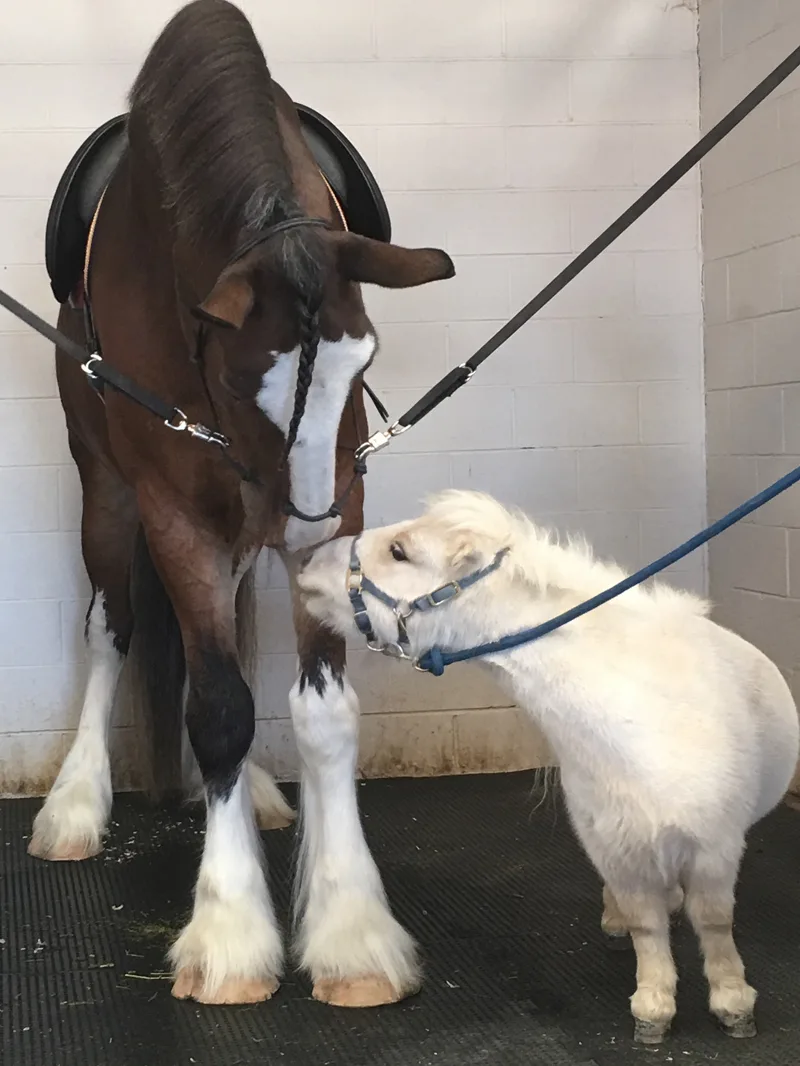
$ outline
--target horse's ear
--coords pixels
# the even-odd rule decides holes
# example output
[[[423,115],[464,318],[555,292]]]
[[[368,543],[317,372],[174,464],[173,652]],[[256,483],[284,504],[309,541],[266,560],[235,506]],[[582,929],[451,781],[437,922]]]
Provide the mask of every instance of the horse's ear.
[[[483,565],[487,553],[484,546],[474,538],[464,533],[459,533],[452,541],[449,547],[449,564],[457,573],[470,571]]]
[[[222,272],[210,292],[202,302],[193,309],[193,313],[196,317],[218,326],[240,330],[254,305],[254,293],[252,285],[246,273],[234,266]]]
[[[410,249],[349,233],[338,232],[330,235],[335,251],[339,270],[349,280],[360,283],[369,283],[389,288],[407,288],[454,277],[455,267],[450,257],[443,250],[432,248]]]

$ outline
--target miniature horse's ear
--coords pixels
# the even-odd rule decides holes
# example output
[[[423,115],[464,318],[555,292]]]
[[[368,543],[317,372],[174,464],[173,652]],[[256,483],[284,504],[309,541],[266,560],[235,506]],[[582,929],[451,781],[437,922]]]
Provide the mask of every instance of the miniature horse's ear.
[[[193,309],[194,316],[213,325],[236,329],[241,329],[254,304],[254,290],[248,275],[250,270],[242,263],[235,263],[222,272],[211,290],[202,302]]]
[[[481,567],[485,562],[488,556],[486,546],[467,534],[459,533],[452,541],[448,548],[449,564],[456,573],[464,573]]]
[[[333,245],[340,273],[351,281],[374,284],[388,288],[403,288],[414,287],[434,281],[452,278],[455,274],[455,268],[451,259],[444,251],[433,248],[408,249],[350,233],[335,232],[328,236]]]

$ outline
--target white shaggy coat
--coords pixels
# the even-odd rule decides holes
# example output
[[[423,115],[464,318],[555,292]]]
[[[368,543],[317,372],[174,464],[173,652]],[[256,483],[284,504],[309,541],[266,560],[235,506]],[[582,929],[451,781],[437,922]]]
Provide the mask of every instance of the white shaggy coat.
[[[755,991],[748,985],[732,935],[734,889],[748,828],[781,801],[798,759],[798,717],[789,688],[775,665],[754,646],[708,619],[708,604],[694,596],[657,585],[637,588],[539,641],[482,660],[542,729],[557,754],[570,817],[581,842],[605,883],[603,927],[611,935],[631,935],[637,956],[637,988],[630,1002],[639,1040],[656,1043],[666,1033],[675,1011],[676,974],[669,944],[669,912],[683,902],[700,940],[710,989],[710,1009],[732,1036],[753,1035]],[[624,573],[595,559],[586,545],[559,543],[529,521],[482,494],[452,491],[436,496],[420,519],[363,533],[358,547],[364,574],[390,595],[407,602],[489,563],[500,548],[509,549],[499,569],[440,608],[411,616],[407,624],[413,653],[418,656],[435,644],[449,650],[463,649],[545,621],[619,581]],[[298,578],[310,612],[345,636],[355,631],[345,584],[351,537],[318,548]],[[398,627],[391,611],[369,594],[364,595],[378,639],[396,641]]]

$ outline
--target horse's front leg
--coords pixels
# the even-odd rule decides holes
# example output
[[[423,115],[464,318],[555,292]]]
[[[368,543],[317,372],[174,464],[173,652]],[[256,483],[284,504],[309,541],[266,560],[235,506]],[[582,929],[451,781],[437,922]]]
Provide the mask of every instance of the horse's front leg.
[[[358,751],[359,710],[357,697],[346,675],[344,642],[321,628],[303,609],[298,592],[293,590],[300,673],[290,695],[291,714],[301,761],[301,860],[295,900],[300,920],[297,949],[302,966],[312,977],[314,998],[339,1006],[365,1007],[394,1002],[418,990],[420,978],[414,941],[390,912],[378,869],[368,849],[359,818],[355,775]]]
[[[205,838],[191,919],[169,952],[175,971],[174,996],[209,1003],[249,1003],[268,999],[277,988],[282,964],[282,946],[264,874],[261,843],[257,831],[245,763],[254,735],[254,703],[238,661],[234,600],[236,591],[231,564],[217,543],[173,512],[166,529],[146,529],[153,558],[173,602],[182,631],[187,669],[186,725],[192,748],[202,775],[207,814]]]

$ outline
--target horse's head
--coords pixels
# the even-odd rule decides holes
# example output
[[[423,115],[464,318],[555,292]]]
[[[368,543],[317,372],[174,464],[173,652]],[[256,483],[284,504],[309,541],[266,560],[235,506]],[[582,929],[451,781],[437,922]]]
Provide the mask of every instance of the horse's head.
[[[508,583],[502,567],[514,529],[509,514],[495,501],[478,493],[449,491],[433,497],[422,517],[390,526],[365,530],[358,538],[340,538],[317,549],[303,565],[298,581],[310,613],[341,635],[349,636],[357,629],[377,646],[402,644],[403,629],[407,639],[403,654],[415,658],[435,644],[457,649],[483,639],[498,626],[508,628],[509,620],[497,619],[496,601],[498,586]],[[374,637],[369,636],[356,615],[361,606],[356,597],[361,596]]]
[[[189,5],[168,24],[143,66],[130,96],[129,139],[133,153],[148,159],[142,182],[157,178],[160,188],[146,202],[160,205],[155,228],[167,221],[181,326],[189,344],[202,343],[207,391],[242,462],[258,466],[259,481],[273,487],[282,456],[288,458],[290,502],[285,544],[295,550],[331,537],[339,525],[337,517],[311,523],[300,515],[323,515],[331,506],[345,471],[336,465],[336,447],[341,421],[343,445],[367,426],[357,403],[342,418],[352,385],[376,353],[377,340],[361,299],[361,283],[404,289],[453,276],[453,261],[441,250],[404,248],[349,231],[345,211],[314,156],[293,101],[271,78],[260,46],[246,18],[228,5]],[[273,494],[277,503],[287,495],[283,486]],[[284,435],[272,434],[267,420]]]
[[[438,249],[410,249],[345,232],[332,232],[301,223],[258,244],[227,266],[195,309],[195,316],[212,327],[224,352],[220,381],[238,400],[254,400],[261,412],[282,432],[290,469],[292,505],[304,514],[322,514],[342,489],[335,485],[335,449],[342,413],[354,379],[366,369],[377,351],[377,336],[364,308],[359,285],[369,283],[391,288],[406,288],[453,276],[454,270],[450,257]],[[333,536],[340,522],[336,515],[311,524],[294,514],[287,523],[286,544],[294,551]]]

